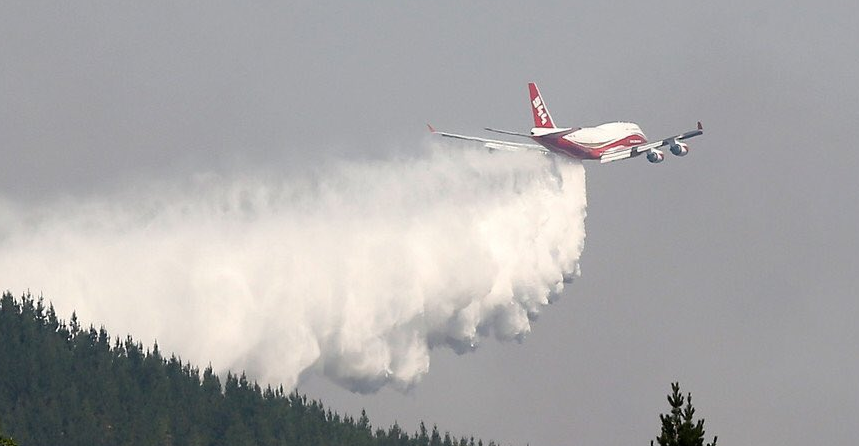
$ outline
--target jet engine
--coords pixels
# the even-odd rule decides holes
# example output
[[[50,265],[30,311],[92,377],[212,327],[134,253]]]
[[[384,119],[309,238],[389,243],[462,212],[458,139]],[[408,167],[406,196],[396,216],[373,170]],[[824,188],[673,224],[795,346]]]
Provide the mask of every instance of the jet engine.
[[[650,150],[647,154],[647,160],[652,163],[659,163],[663,161],[664,160],[664,156],[663,152],[659,150],[653,149],[654,150]]]
[[[673,155],[680,156],[684,156],[689,153],[688,152],[688,145],[684,143],[676,143],[670,145],[670,150]]]

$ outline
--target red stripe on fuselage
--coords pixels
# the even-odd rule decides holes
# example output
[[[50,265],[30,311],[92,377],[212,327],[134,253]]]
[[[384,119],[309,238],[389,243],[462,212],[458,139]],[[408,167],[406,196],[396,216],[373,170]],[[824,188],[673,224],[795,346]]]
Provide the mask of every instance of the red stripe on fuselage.
[[[542,136],[531,136],[533,140],[553,152],[579,159],[599,159],[603,152],[609,149],[623,146],[630,147],[647,143],[646,139],[643,135],[636,133],[632,133],[622,138],[618,139],[599,147],[590,147],[573,142],[563,137],[579,129],[561,133]]]

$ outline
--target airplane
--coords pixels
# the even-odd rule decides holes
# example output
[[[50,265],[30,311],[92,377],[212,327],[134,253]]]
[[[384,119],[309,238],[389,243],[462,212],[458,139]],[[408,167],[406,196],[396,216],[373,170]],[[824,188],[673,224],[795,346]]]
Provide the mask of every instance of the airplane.
[[[601,164],[635,157],[644,153],[650,163],[659,163],[664,160],[664,153],[660,148],[667,146],[672,154],[683,157],[689,153],[689,147],[685,140],[703,134],[702,122],[697,122],[697,129],[649,143],[638,124],[627,122],[611,122],[593,127],[571,128],[557,128],[535,83],[530,82],[529,87],[534,126],[528,134],[490,128],[484,130],[502,134],[529,138],[539,144],[530,144],[481,138],[437,131],[433,126],[427,124],[431,133],[450,138],[481,142],[490,150],[515,151],[535,151],[547,154],[553,153],[581,160],[600,160]]]

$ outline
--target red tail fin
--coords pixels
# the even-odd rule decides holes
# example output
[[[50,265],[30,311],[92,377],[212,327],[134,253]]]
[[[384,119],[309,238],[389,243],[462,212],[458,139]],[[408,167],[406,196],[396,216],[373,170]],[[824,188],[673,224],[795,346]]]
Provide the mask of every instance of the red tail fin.
[[[531,82],[529,86],[531,104],[535,127],[542,128],[555,128],[553,121],[535,83]]]

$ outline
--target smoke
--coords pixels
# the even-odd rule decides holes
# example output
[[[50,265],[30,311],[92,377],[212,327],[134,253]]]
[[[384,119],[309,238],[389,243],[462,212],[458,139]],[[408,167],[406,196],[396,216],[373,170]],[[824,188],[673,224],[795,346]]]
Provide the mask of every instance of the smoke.
[[[316,371],[353,390],[367,393],[387,385],[406,390],[428,372],[431,348],[445,345],[459,352],[470,351],[487,335],[502,340],[521,340],[528,332],[535,317],[577,272],[583,243],[586,199],[584,171],[580,163],[533,154],[490,153],[432,146],[416,159],[332,163],[297,178],[277,179],[265,174],[200,175],[183,182],[162,182],[93,197],[69,197],[39,206],[0,200],[0,286],[20,291],[30,289],[53,301],[62,316],[76,310],[81,320],[105,324],[114,334],[130,332],[139,340],[157,339],[162,350],[172,351],[196,363],[212,363],[216,369],[244,369],[264,381],[295,385],[303,372]]]

